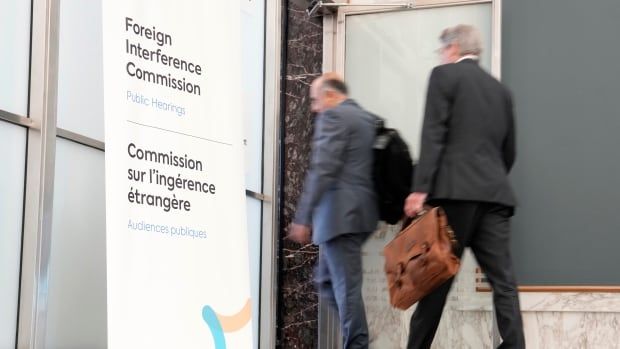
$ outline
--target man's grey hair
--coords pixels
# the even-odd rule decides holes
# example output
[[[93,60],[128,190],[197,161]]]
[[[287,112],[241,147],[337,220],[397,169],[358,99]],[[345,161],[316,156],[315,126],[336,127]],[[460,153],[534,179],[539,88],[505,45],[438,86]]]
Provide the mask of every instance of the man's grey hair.
[[[459,53],[461,56],[470,54],[479,56],[482,51],[482,43],[481,36],[478,30],[474,26],[461,24],[454,27],[444,29],[440,36],[440,40],[443,45],[446,46],[450,44],[458,44],[460,51]]]

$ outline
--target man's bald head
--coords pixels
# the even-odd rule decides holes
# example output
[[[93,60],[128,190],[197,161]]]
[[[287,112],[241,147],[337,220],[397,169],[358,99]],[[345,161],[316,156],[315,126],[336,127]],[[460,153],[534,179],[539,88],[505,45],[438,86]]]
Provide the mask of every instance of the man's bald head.
[[[322,75],[313,81],[310,89],[311,105],[312,112],[317,112],[319,113],[338,105],[347,99],[348,89],[342,78],[338,73],[330,72]]]

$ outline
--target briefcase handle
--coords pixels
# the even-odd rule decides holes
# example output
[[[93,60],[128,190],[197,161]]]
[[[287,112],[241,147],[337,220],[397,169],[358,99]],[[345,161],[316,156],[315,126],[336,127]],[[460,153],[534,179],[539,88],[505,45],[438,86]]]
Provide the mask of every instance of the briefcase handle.
[[[423,204],[423,209],[414,216],[413,217],[409,217],[406,215],[403,216],[402,221],[403,222],[400,231],[402,231],[414,221],[420,218],[434,207],[426,204],[424,206]]]

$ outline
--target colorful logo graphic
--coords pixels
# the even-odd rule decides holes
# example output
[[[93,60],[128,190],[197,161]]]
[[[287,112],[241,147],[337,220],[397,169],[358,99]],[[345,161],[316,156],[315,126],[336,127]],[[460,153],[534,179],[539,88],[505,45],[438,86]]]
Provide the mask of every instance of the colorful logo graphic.
[[[203,319],[207,324],[211,331],[214,341],[216,349],[226,349],[226,343],[224,333],[234,332],[242,328],[250,321],[251,315],[251,299],[248,299],[244,307],[236,314],[229,316],[222,315],[217,313],[208,305],[204,306],[202,310],[202,315]]]

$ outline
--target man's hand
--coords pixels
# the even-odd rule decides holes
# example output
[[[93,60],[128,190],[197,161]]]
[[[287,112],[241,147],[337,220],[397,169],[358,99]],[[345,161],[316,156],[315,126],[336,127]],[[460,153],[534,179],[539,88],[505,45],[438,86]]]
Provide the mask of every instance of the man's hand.
[[[311,232],[310,227],[303,225],[292,223],[289,227],[288,238],[298,243],[302,244],[306,244],[310,242]]]
[[[409,195],[406,199],[404,207],[404,211],[407,216],[413,217],[423,210],[423,206],[425,202],[427,197],[427,193],[414,192]]]

